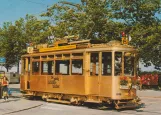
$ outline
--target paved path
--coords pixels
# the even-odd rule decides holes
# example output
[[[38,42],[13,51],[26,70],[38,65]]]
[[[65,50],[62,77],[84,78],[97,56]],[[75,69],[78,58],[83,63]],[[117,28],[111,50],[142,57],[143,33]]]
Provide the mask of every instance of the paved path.
[[[0,101],[0,115],[10,114],[11,115],[161,115],[161,91],[147,90],[138,90],[137,93],[138,95],[141,99],[144,104],[145,102],[145,108],[143,108],[140,110],[129,110],[119,111],[112,109],[99,109],[97,108],[93,109],[83,106],[84,107],[66,105],[53,103],[48,103],[40,100],[40,101],[29,100],[21,98],[10,98],[7,102],[2,99]],[[21,93],[17,91],[13,92],[12,91],[12,95],[18,97],[22,96],[21,95]],[[19,84],[14,85],[13,83],[11,86],[10,84],[10,88],[17,89],[19,88]]]
[[[9,114],[22,111],[22,110],[26,110],[37,107],[42,105],[43,102],[39,101],[36,101],[36,103],[33,101],[28,100],[24,99],[16,98],[10,98],[6,101],[2,99],[0,101],[0,115],[7,114]]]
[[[160,98],[159,100],[155,98],[153,99],[144,99],[143,97],[143,101],[145,102],[145,108],[144,108],[140,110],[125,110],[119,111],[112,109],[105,108],[107,109],[101,109],[97,108],[93,109],[83,106],[73,106],[60,104],[43,102],[44,101],[33,101],[21,99],[15,103],[15,102],[4,103],[6,104],[6,105],[2,107],[0,103],[0,108],[4,108],[2,109],[0,109],[0,115],[8,114],[15,115],[160,115],[161,113],[161,102]],[[28,109],[24,109],[25,107],[29,108]],[[20,111],[20,109],[23,109],[23,110]],[[28,107],[29,105],[30,107],[30,108]]]
[[[149,90],[140,90],[142,91],[138,90],[137,93],[137,94],[139,97],[143,97],[156,98],[161,98],[161,91]]]

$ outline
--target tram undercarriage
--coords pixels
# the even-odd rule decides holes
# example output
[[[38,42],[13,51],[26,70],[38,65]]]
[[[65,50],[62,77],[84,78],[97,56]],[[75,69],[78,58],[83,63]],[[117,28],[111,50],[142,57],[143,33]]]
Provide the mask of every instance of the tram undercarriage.
[[[141,107],[141,103],[142,105],[140,98],[137,97],[133,99],[124,99],[116,100],[106,97],[95,96],[87,95],[80,95],[64,94],[48,93],[37,92],[31,91],[27,91],[23,94],[23,98],[24,97],[31,99],[35,99],[37,97],[41,97],[43,101],[58,103],[65,104],[81,106],[80,105],[96,106],[103,106],[110,107],[114,108],[118,110],[119,109],[135,109]]]

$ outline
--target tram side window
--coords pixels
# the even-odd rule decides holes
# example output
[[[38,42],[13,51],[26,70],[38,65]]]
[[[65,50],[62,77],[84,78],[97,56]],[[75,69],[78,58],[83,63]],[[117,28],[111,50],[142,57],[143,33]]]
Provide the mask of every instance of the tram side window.
[[[99,54],[97,53],[91,53],[91,58],[90,63],[91,61],[90,66],[90,75],[93,76],[98,76],[99,70]]]
[[[69,75],[69,69],[70,61],[68,60],[56,60],[55,70],[55,74],[58,75]]]
[[[72,60],[72,75],[82,75],[83,73],[83,60],[82,59],[80,60]]]
[[[43,61],[41,65],[42,66],[41,69],[41,74],[44,75],[53,75],[53,69],[54,65],[53,61]]]
[[[115,52],[115,76],[121,75],[122,71],[122,52]]]
[[[128,52],[124,54],[124,73],[125,75],[129,75],[133,76],[134,74],[134,54],[128,53]]]
[[[102,75],[105,75],[103,76],[107,75],[111,75],[112,73],[112,53],[110,52],[102,52]]]
[[[40,73],[39,72],[40,70],[39,71],[40,63],[41,62],[33,62],[32,65],[32,74],[36,75]]]

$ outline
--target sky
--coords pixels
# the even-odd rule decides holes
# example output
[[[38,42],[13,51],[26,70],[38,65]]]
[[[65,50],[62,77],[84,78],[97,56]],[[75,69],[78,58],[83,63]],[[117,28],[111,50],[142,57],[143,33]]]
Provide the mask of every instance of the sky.
[[[60,1],[61,0],[0,0],[1,4],[0,2],[0,25],[1,27],[4,22],[14,22],[20,18],[24,18],[26,14],[31,14],[38,17],[40,14],[46,11],[47,7],[49,7],[56,3]],[[69,0],[67,1],[74,2],[78,2],[81,0]]]

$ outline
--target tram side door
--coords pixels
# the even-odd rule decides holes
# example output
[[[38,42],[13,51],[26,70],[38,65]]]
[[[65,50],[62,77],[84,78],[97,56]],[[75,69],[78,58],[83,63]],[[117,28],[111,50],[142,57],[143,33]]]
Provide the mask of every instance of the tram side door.
[[[89,54],[89,58],[88,60],[89,64],[88,68],[89,66],[89,71],[91,73],[87,74],[89,75],[88,78],[87,82],[88,80],[87,90],[88,88],[88,94],[90,95],[94,95],[92,96],[97,95],[99,95],[100,89],[100,78],[99,69],[100,71],[99,64],[99,53],[97,52],[92,52]]]

